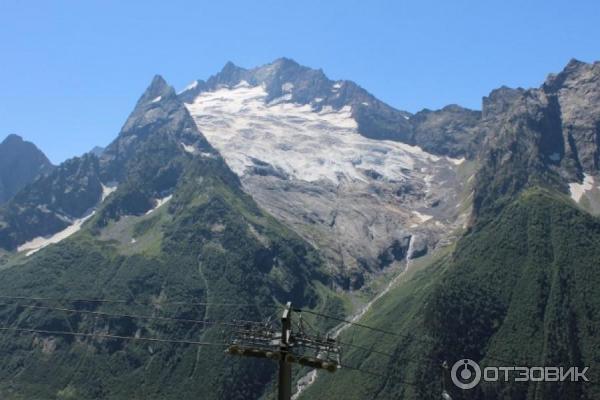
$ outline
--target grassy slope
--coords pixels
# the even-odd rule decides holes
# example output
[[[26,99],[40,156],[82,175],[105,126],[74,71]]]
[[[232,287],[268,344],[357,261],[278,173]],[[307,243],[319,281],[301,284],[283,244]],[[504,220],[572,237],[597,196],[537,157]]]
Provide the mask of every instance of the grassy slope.
[[[513,360],[522,365],[586,365],[591,367],[590,379],[597,380],[600,366],[600,302],[600,221],[579,210],[567,199],[540,189],[532,189],[523,193],[494,220],[464,236],[450,256],[444,256],[410,276],[395,290],[378,303],[364,321],[370,325],[411,336],[400,338],[354,329],[343,338],[393,354],[393,358],[372,354],[367,356],[362,350],[346,349],[345,363],[384,374],[384,378],[346,370],[318,382],[304,398],[385,399],[438,398],[441,392],[443,376],[439,361],[447,360],[451,363],[460,358],[469,357],[490,365],[505,365],[494,359]],[[454,399],[495,398],[515,399],[574,398],[598,398],[598,386],[539,384],[493,384],[462,393],[449,387]],[[417,382],[418,386],[406,385],[401,381]]]
[[[111,312],[166,315],[198,319],[261,319],[273,314],[277,303],[293,300],[299,306],[336,308],[337,298],[331,294],[329,304],[321,300],[327,291],[322,284],[315,290],[316,281],[327,281],[320,272],[321,262],[315,251],[292,232],[260,210],[252,200],[217,174],[206,173],[207,164],[185,163],[185,173],[179,180],[172,200],[155,216],[159,219],[145,218],[132,228],[137,235],[151,235],[158,229],[163,233],[153,236],[149,246],[142,247],[139,252],[123,251],[123,242],[98,240],[107,215],[117,215],[124,206],[118,204],[129,197],[127,191],[144,191],[125,184],[112,198],[84,230],[70,239],[41,251],[22,264],[0,271],[0,293],[29,296],[84,298],[124,298],[144,302],[159,298],[174,301],[198,301],[257,304],[250,308],[172,306],[166,309],[129,304],[125,306],[71,304],[67,305]],[[0,365],[0,396],[4,399],[89,398],[132,399],[173,398],[236,399],[257,398],[271,379],[276,367],[274,363],[224,356],[222,348],[199,348],[179,345],[124,343],[114,340],[92,341],[3,333],[0,337],[0,352],[7,361]],[[5,305],[0,310],[3,325],[52,330],[90,332],[94,330],[129,336],[163,337],[217,342],[229,337],[216,328],[203,330],[200,326],[121,318],[106,320],[42,310],[30,310]],[[151,230],[144,224],[154,224]]]
[[[436,254],[414,262],[396,287],[372,306],[371,310],[360,322],[367,325],[394,332],[409,338],[413,335],[422,336],[422,310],[428,296],[443,272],[450,248],[447,248]],[[420,355],[423,349],[420,343],[414,343],[410,340],[356,327],[345,330],[340,339],[342,342],[356,345],[395,355],[399,359],[397,363],[392,363],[390,357],[369,352],[349,346],[343,346],[342,364],[358,368],[378,374],[387,374],[392,366],[396,364],[405,368],[420,360]],[[302,399],[324,398],[367,399],[375,398],[381,390],[384,378],[348,369],[342,369],[333,374],[321,373],[316,383],[303,395]],[[411,351],[404,353],[400,350],[408,343]],[[411,391],[413,386],[406,386]]]

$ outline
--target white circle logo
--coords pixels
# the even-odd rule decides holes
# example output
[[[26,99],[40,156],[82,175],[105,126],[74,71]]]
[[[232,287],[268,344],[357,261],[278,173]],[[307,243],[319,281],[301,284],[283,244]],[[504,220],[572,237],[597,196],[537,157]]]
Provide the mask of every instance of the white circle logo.
[[[453,383],[459,388],[465,390],[471,389],[478,385],[481,379],[481,370],[479,366],[475,361],[468,359],[463,359],[456,362],[451,369],[451,378]]]

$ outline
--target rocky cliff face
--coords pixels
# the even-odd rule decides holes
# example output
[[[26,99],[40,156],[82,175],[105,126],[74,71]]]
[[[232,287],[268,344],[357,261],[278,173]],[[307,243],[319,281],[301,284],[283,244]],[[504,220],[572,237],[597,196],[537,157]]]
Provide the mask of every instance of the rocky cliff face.
[[[484,366],[509,365],[545,365],[589,367],[590,382],[597,382],[600,356],[597,344],[600,321],[598,297],[600,238],[598,220],[585,211],[598,212],[598,173],[594,160],[597,155],[597,123],[600,113],[597,105],[599,65],[571,61],[560,74],[550,76],[540,88],[530,89],[499,88],[484,99],[481,119],[474,128],[482,143],[477,150],[478,170],[474,179],[474,212],[469,227],[449,253],[440,252],[429,264],[422,264],[389,295],[384,297],[363,320],[365,324],[397,334],[397,340],[384,341],[370,332],[357,329],[342,338],[360,344],[364,349],[351,349],[345,359],[376,369],[382,376],[363,378],[359,373],[345,372],[333,378],[324,375],[299,398],[315,399],[338,398],[350,393],[359,398],[387,399],[391,398],[418,399],[439,397],[442,392],[454,399],[484,399],[515,398],[533,400],[552,398],[597,398],[600,394],[598,385],[567,382],[508,382],[481,384],[471,390],[460,390],[450,383],[448,371],[436,366],[446,362],[450,365],[467,357]],[[364,351],[365,346],[395,355],[390,359]]]
[[[24,188],[0,210],[0,247],[11,250],[26,249],[31,251],[35,244],[54,240],[53,236],[65,230],[79,225],[82,219],[90,216],[106,197],[114,191],[118,185],[123,187],[116,194],[116,199],[101,214],[101,221],[127,214],[141,214],[152,208],[156,199],[164,197],[174,188],[184,169],[177,156],[190,152],[211,160],[223,163],[219,155],[198,132],[193,121],[173,90],[160,76],[156,76],[146,91],[139,100],[119,135],[98,157],[91,152],[67,161],[31,185]],[[231,174],[230,179],[235,180],[235,176]]]
[[[0,144],[0,204],[5,203],[21,189],[37,177],[51,171],[53,167],[48,159],[33,143],[25,141],[19,136],[13,134],[6,137]]]
[[[199,135],[193,122],[177,97],[173,88],[166,83],[162,77],[156,75],[150,85],[138,101],[133,111],[125,123],[118,137],[104,150],[100,159],[103,176],[108,180],[122,180],[127,169],[127,163],[132,160],[133,156],[150,135],[156,136],[160,135],[169,141],[175,141],[181,146],[196,146],[199,152],[215,153],[213,148],[209,145],[203,137]]]
[[[246,191],[271,213],[293,226],[305,238],[319,247],[327,257],[332,273],[344,288],[360,288],[368,276],[390,266],[402,264],[406,259],[420,255],[447,241],[450,233],[460,228],[466,219],[465,209],[460,208],[467,187],[464,160],[437,155],[402,141],[412,142],[410,136],[386,140],[364,131],[359,110],[368,109],[370,117],[387,124],[381,113],[391,113],[403,121],[396,128],[411,126],[407,114],[392,109],[349,81],[331,82],[319,71],[312,70],[287,60],[278,60],[272,64],[252,70],[245,70],[228,64],[220,74],[180,94],[198,127],[240,178]],[[479,113],[453,107],[437,112],[425,112],[415,117],[421,127],[418,137],[431,148],[438,147],[440,153],[464,154],[459,145],[448,144],[444,149],[435,145],[456,133],[455,144],[464,142],[471,134]],[[444,125],[456,115],[452,124]]]
[[[142,97],[118,136],[99,159],[90,153],[62,164],[51,174],[30,184],[2,209],[1,246],[19,251],[14,264],[0,268],[0,293],[7,295],[66,298],[132,298],[131,305],[124,306],[140,315],[168,315],[180,320],[122,317],[96,318],[91,314],[67,315],[51,308],[41,312],[14,304],[3,304],[0,309],[3,326],[21,326],[26,319],[29,328],[56,331],[100,332],[131,337],[165,337],[212,342],[214,346],[193,348],[165,343],[152,348],[133,342],[102,340],[84,345],[91,356],[74,363],[83,342],[64,335],[42,338],[17,335],[0,344],[0,356],[9,362],[0,365],[0,396],[7,392],[25,398],[61,398],[66,391],[78,399],[129,399],[138,397],[167,398],[199,397],[204,399],[261,398],[274,375],[274,362],[242,359],[226,356],[220,344],[232,331],[223,332],[224,325],[204,324],[195,321],[269,320],[280,304],[290,300],[299,307],[343,307],[329,289],[330,283],[316,249],[264,211],[242,189],[239,180],[216,150],[205,140],[186,109],[160,77],[156,78]],[[98,316],[123,311],[122,304],[91,303],[84,307]],[[224,374],[215,365],[226,366],[228,373]],[[42,235],[22,245],[31,235]],[[71,307],[81,307],[81,302],[69,303]]]
[[[211,77],[206,81],[195,81],[179,95],[183,102],[192,103],[199,94],[227,87],[231,88],[245,81],[251,86],[262,86],[266,93],[265,102],[286,103],[308,105],[317,112],[330,108],[337,111],[349,106],[352,117],[357,122],[357,131],[363,136],[378,140],[391,140],[419,146],[433,154],[459,158],[463,156],[473,158],[481,138],[473,129],[480,119],[480,112],[453,105],[448,106],[441,110],[424,110],[414,115],[408,112],[396,109],[379,100],[355,82],[347,80],[332,81],[321,71],[302,66],[290,59],[283,58],[260,67],[246,69],[236,66],[231,62],[225,65],[221,72]]]
[[[449,242],[465,225],[473,202],[477,215],[488,208],[492,216],[505,201],[527,186],[542,183],[571,194],[581,205],[594,212],[600,211],[600,190],[593,185],[598,159],[597,122],[598,65],[574,61],[536,90],[500,88],[483,99],[483,111],[479,112],[452,105],[439,110],[424,110],[414,115],[396,110],[380,101],[351,81],[330,81],[321,70],[310,69],[286,58],[248,70],[228,63],[221,72],[204,81],[197,81],[178,94],[157,75],[116,138],[100,155],[97,167],[83,168],[91,174],[83,180],[81,173],[70,183],[56,187],[81,200],[79,206],[43,204],[35,211],[36,198],[25,194],[3,211],[2,244],[13,249],[25,241],[63,229],[98,203],[103,189],[128,181],[125,171],[134,171],[148,183],[143,189],[130,187],[130,194],[104,213],[115,215],[146,212],[156,199],[166,196],[181,175],[182,167],[171,159],[179,151],[217,159],[219,151],[245,188],[267,210],[293,226],[302,236],[321,249],[340,285],[349,288],[360,288],[367,276]],[[476,181],[470,180],[476,165],[480,165]],[[90,167],[94,162],[90,161],[72,161]],[[158,157],[144,160],[154,150]],[[197,134],[197,128],[208,138]]]
[[[597,163],[600,110],[597,100],[600,93],[600,63],[588,64],[573,59],[559,75],[551,75],[540,88],[526,90],[502,88],[491,93],[483,102],[483,118],[478,128],[485,139],[480,151],[482,167],[478,174],[475,195],[475,213],[490,206],[490,215],[494,215],[503,204],[524,188],[537,185],[549,187],[570,194],[574,201],[593,212],[598,212],[598,190],[595,183],[595,177],[598,173]]]
[[[66,228],[76,220],[89,214],[102,197],[103,187],[100,177],[98,159],[94,156],[89,154],[79,158],[74,158],[63,163],[48,174],[41,177],[20,191],[5,205],[0,210],[0,247],[12,250],[37,237],[49,236]]]
[[[434,247],[464,223],[470,202],[474,200],[476,215],[489,206],[491,215],[523,188],[543,183],[568,193],[590,210],[600,211],[600,194],[583,181],[597,172],[598,96],[598,65],[572,61],[560,74],[550,77],[542,87],[530,90],[501,87],[483,99],[483,111],[479,112],[452,105],[439,110],[424,110],[414,115],[393,109],[350,81],[331,81],[320,71],[301,66],[286,58],[263,66],[248,70],[228,63],[220,73],[205,81],[198,81],[178,96],[186,103],[198,126],[242,180],[247,191],[259,200],[262,206],[289,223],[328,255],[334,270],[341,271],[348,286],[360,286],[364,278],[362,271],[375,271],[385,265],[386,252],[403,238],[413,237],[422,249]],[[469,197],[470,160],[480,165],[473,198]]]
[[[541,89],[550,96],[555,96],[559,107],[562,134],[566,152],[575,164],[579,164],[581,168],[578,172],[587,172],[598,171],[599,165],[599,156],[598,151],[600,144],[598,138],[600,134],[600,63],[588,64],[573,59],[561,73],[549,77]]]
[[[451,157],[458,158],[465,157],[471,159],[475,158],[483,138],[481,132],[478,128],[481,121],[481,112],[467,109],[456,105],[450,105],[438,110],[424,110],[417,113],[411,118],[413,129],[413,141],[425,150],[435,154],[445,154]]]

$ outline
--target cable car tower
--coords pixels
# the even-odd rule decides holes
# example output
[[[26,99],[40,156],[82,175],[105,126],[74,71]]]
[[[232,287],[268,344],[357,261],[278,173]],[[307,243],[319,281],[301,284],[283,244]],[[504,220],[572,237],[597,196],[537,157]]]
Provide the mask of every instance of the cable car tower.
[[[292,382],[291,373],[293,364],[298,364],[316,369],[323,369],[334,374],[341,367],[340,356],[341,350],[335,339],[328,336],[312,335],[306,333],[301,317],[297,332],[292,330],[292,304],[288,301],[281,317],[281,331],[277,331],[269,322],[260,326],[254,323],[240,324],[238,329],[234,330],[231,340],[226,352],[231,355],[271,359],[279,363],[278,400],[291,400]]]

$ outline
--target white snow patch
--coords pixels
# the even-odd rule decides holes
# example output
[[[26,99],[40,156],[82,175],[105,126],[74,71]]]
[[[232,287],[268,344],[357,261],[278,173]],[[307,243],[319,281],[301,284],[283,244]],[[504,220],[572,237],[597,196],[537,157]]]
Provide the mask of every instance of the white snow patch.
[[[189,153],[194,154],[196,151],[195,147],[192,145],[188,145],[182,142],[181,143],[181,144],[184,150],[185,151]]]
[[[292,95],[291,93],[287,93],[285,94],[272,100],[269,104],[269,106],[275,105],[280,103],[287,102],[291,100],[292,100]]]
[[[156,202],[154,207],[146,212],[145,215],[149,215],[150,214],[159,208],[170,200],[171,200],[172,196],[172,194],[162,198],[156,199],[155,202]]]
[[[186,91],[191,90],[197,87],[198,85],[198,81],[196,80],[194,81],[188,85],[182,90],[177,94],[180,94],[186,92]]]
[[[71,224],[62,230],[51,235],[37,237],[18,246],[17,250],[18,252],[27,251],[26,255],[27,257],[35,253],[48,245],[57,243],[67,238],[81,229],[83,223],[95,214],[95,208],[89,211],[82,217],[71,221]],[[106,185],[101,183],[102,191],[100,203],[104,202],[107,197],[115,191],[117,190],[117,182],[108,182]],[[41,206],[40,209],[44,212],[49,212],[45,206]],[[63,218],[65,220],[69,219]]]
[[[18,252],[27,251],[26,256],[30,256],[48,245],[57,243],[67,238],[81,229],[84,222],[94,215],[95,211],[91,211],[81,218],[74,220],[71,225],[70,225],[61,231],[49,236],[44,237],[40,236],[18,246],[17,250]]]
[[[319,103],[323,101],[325,99],[321,98],[315,98],[314,101],[315,103]]]
[[[455,165],[461,165],[465,160],[465,158],[464,157],[457,159],[449,157],[446,159]]]
[[[294,84],[289,82],[287,82],[283,84],[282,87],[281,86],[283,92],[291,92],[293,90],[294,86]]]
[[[132,238],[130,242],[132,244],[134,244],[138,241],[134,238]]]
[[[361,104],[365,106],[369,106],[369,103],[367,102],[362,102]]]
[[[333,89],[334,91],[340,88],[341,88],[342,84],[338,82],[339,83],[335,83],[332,87],[332,91]]]
[[[429,220],[433,218],[433,216],[425,214],[423,214],[417,211],[412,211],[413,214],[419,219],[421,223],[427,222]]]
[[[339,184],[340,180],[367,181],[363,171],[370,168],[388,179],[402,180],[407,177],[405,170],[413,170],[422,164],[446,160],[428,153],[417,147],[394,141],[369,139],[359,134],[357,123],[353,118],[351,107],[346,106],[338,110],[326,105],[317,113],[310,104],[304,105],[282,102],[265,104],[267,93],[262,86],[249,87],[225,88],[200,94],[191,104],[186,104],[199,129],[220,152],[234,172],[240,176],[254,165],[253,159],[259,159],[272,165],[293,178],[311,182],[323,179]]]
[[[409,121],[410,117],[405,115],[404,117],[407,121],[408,119]]]
[[[245,80],[241,80],[238,84],[233,87],[236,88],[246,88],[250,87],[250,84]]]
[[[588,174],[584,174],[584,179],[582,183],[574,182],[569,184],[569,186],[571,197],[575,202],[579,202],[585,193],[593,188],[594,181],[594,177]]]
[[[117,183],[115,182],[108,182],[106,185],[102,184],[102,191],[101,202],[102,202],[111,194],[115,191],[117,190]]]

